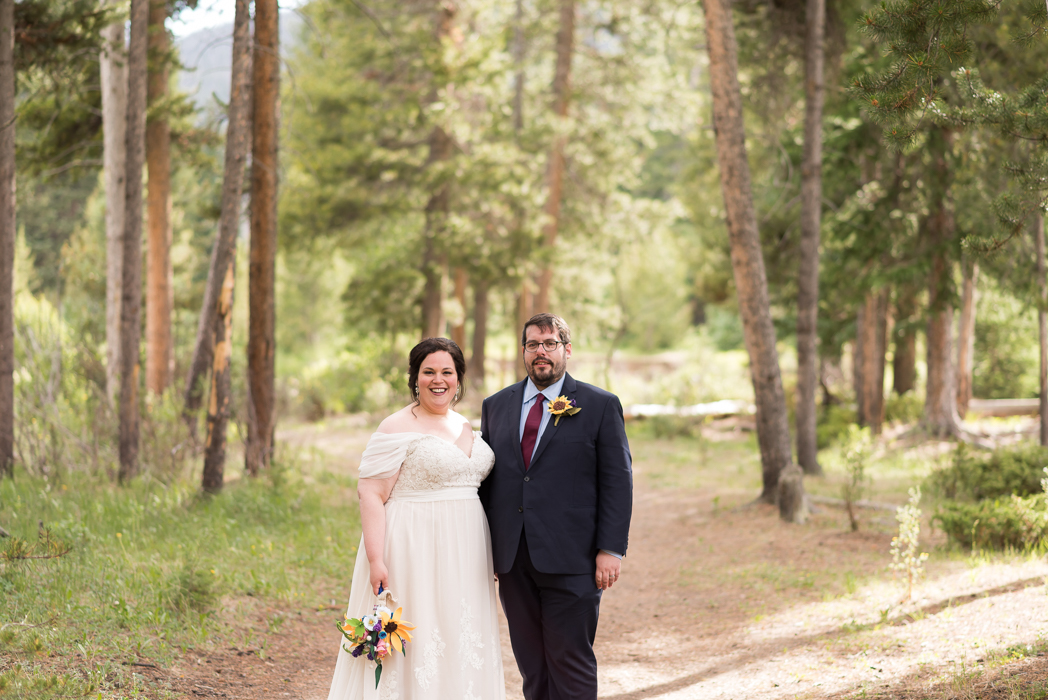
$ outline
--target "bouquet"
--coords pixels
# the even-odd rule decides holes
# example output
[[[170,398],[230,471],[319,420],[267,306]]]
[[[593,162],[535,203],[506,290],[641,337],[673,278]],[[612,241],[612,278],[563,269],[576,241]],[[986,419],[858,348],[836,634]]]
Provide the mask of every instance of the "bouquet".
[[[363,615],[357,618],[352,618],[347,614],[344,620],[335,625],[350,643],[349,648],[343,643],[343,649],[354,657],[366,656],[367,659],[376,663],[375,679],[377,689],[381,677],[383,660],[395,651],[406,655],[406,644],[411,641],[410,631],[416,628],[402,618],[403,609],[399,606],[393,613],[388,605],[391,600],[396,601],[390,592],[380,587],[379,598],[374,607],[371,615]]]

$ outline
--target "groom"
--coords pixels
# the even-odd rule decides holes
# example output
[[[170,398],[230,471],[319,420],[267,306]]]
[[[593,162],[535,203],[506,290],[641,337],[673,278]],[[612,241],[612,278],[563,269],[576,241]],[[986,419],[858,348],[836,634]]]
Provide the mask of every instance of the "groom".
[[[624,427],[622,406],[615,395],[566,375],[566,362],[571,356],[570,329],[560,317],[543,312],[526,321],[522,334],[522,357],[529,378],[484,400],[482,412],[482,436],[495,452],[495,466],[479,489],[491,530],[494,570],[498,576],[501,601],[509,624],[512,647],[524,681],[523,693],[527,700],[595,700],[597,696],[597,669],[593,648],[602,591],[611,587],[619,577],[621,558],[626,552],[632,505],[631,456]],[[557,404],[558,397],[566,397],[573,405]]]

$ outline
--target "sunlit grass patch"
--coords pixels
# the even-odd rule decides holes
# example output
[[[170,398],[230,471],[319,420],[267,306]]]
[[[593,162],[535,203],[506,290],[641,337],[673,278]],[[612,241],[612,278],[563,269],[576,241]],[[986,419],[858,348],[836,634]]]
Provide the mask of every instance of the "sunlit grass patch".
[[[282,609],[326,606],[336,589],[341,597],[356,554],[360,518],[346,478],[318,473],[308,484],[296,470],[276,468],[270,477],[237,480],[216,496],[201,496],[196,484],[181,482],[167,485],[142,478],[123,488],[72,472],[59,482],[18,474],[14,480],[0,480],[0,521],[13,537],[34,541],[43,527],[72,550],[56,559],[0,562],[0,672],[28,698],[45,676],[58,684],[64,676],[25,667],[26,661],[66,659],[86,668],[95,663],[148,658],[163,666],[190,647],[221,642],[241,634],[257,607],[244,601],[265,599]],[[128,671],[117,668],[111,680],[97,680],[98,688],[132,681]],[[274,617],[258,634],[280,627]]]

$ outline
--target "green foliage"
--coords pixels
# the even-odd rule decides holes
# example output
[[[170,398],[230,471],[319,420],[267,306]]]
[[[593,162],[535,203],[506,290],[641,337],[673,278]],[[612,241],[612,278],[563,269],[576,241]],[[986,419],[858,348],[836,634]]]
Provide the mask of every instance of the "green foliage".
[[[965,501],[982,501],[988,499],[1006,498],[1011,495],[1024,497],[1041,492],[1042,469],[1048,465],[1048,449],[1030,441],[1013,447],[999,448],[990,452],[976,450],[963,443],[959,444],[952,454],[951,463],[948,467],[933,471],[926,480],[927,487],[938,495],[952,500]]]
[[[905,424],[912,424],[917,422],[923,417],[924,403],[924,398],[914,391],[910,391],[903,395],[892,392],[886,397],[885,418],[887,422],[897,422]]]
[[[818,449],[825,449],[846,436],[856,427],[857,415],[854,408],[843,405],[830,405],[823,408],[818,414],[818,420],[816,428],[817,444]]]
[[[950,502],[940,505],[932,520],[946,534],[950,541],[970,549],[1013,549],[1028,550],[1042,545],[1048,533],[1048,504],[1045,493],[1024,497],[1015,495],[972,503],[960,503]]]
[[[842,497],[846,505],[852,531],[858,531],[859,525],[856,503],[862,499],[866,487],[867,477],[866,472],[872,453],[872,439],[869,429],[853,425],[849,427],[845,444],[841,447],[848,480],[841,487]]]
[[[1034,398],[1038,390],[1037,364],[1038,358],[1036,313],[1020,300],[999,290],[996,285],[982,284],[977,306],[973,379],[973,394],[981,398]]]
[[[744,347],[744,338],[741,318],[735,310],[718,306],[706,306],[706,330],[716,349],[722,351],[740,349]]]

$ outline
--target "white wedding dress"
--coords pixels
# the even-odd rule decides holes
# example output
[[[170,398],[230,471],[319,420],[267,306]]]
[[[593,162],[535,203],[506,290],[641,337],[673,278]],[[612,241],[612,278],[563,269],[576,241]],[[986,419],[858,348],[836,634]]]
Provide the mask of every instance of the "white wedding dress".
[[[360,478],[387,478],[400,473],[385,507],[386,523],[384,558],[389,574],[390,588],[403,612],[403,619],[416,626],[404,656],[396,652],[384,661],[380,685],[375,689],[374,663],[350,655],[340,647],[328,700],[504,700],[505,693],[489,529],[476,489],[493,467],[494,453],[475,431],[470,457],[454,444],[438,437],[421,433],[373,434],[361,459]],[[370,613],[377,599],[370,586],[370,569],[362,537],[357,553],[348,608],[351,618]]]

